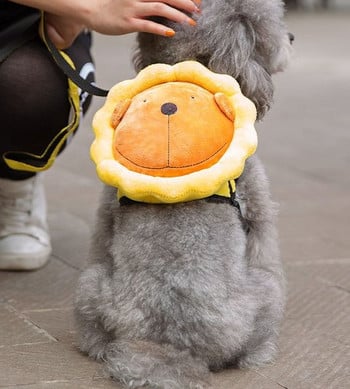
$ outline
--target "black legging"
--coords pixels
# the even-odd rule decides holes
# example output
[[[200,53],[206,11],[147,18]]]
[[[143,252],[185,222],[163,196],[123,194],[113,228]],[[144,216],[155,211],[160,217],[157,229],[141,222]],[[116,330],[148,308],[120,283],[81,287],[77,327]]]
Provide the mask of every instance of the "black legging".
[[[20,151],[41,154],[59,131],[68,124],[70,109],[67,90],[68,86],[66,77],[54,62],[45,46],[40,39],[36,38],[17,49],[4,61],[0,65],[0,177],[17,180],[30,178],[34,173],[13,170],[7,166],[2,157],[3,153],[10,151]],[[92,62],[90,51],[91,38],[89,34],[82,34],[67,51],[79,72],[85,64]],[[86,111],[91,101],[91,95],[82,104],[83,113]],[[87,78],[91,83],[94,79],[94,73],[90,72]]]

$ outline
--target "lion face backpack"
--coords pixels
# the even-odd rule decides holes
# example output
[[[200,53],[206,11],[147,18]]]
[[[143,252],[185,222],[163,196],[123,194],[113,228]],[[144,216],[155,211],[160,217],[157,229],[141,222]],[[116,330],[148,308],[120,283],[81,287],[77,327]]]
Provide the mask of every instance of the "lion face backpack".
[[[124,197],[138,202],[159,203],[176,203],[205,198],[216,195],[230,198],[235,189],[235,181],[242,173],[246,159],[256,151],[257,137],[254,127],[256,112],[254,104],[242,94],[238,83],[230,76],[211,72],[205,66],[193,61],[184,61],[173,66],[162,64],[151,65],[141,71],[134,79],[121,82],[111,89],[103,107],[94,115],[93,126],[96,138],[91,147],[91,156],[96,165],[98,175],[103,182],[118,189],[118,198]]]

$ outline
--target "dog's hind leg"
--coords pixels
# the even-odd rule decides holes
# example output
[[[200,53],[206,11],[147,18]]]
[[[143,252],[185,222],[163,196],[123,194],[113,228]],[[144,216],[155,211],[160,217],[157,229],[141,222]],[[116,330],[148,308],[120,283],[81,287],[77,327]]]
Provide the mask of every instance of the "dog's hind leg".
[[[116,312],[113,303],[112,289],[110,284],[111,280],[107,265],[95,264],[83,272],[78,283],[75,305],[75,315],[80,349],[91,357],[104,362],[109,375],[129,388],[168,389],[206,389],[211,387],[207,381],[209,374],[207,363],[199,358],[195,358],[186,350],[179,350],[169,344],[159,344],[152,341],[140,340],[135,335],[135,340],[127,339],[131,332],[125,331],[123,335],[117,336],[118,328]],[[123,314],[118,311],[118,316]],[[132,323],[130,329],[132,332]]]
[[[246,164],[246,168],[237,185],[238,197],[242,197],[241,206],[243,217],[247,226],[247,241],[246,256],[248,261],[247,278],[247,290],[252,300],[257,303],[254,326],[247,342],[237,362],[240,367],[246,367],[262,365],[272,361],[276,351],[277,338],[285,304],[285,280],[280,258],[278,239],[275,216],[276,211],[275,206],[271,199],[267,178],[263,167],[257,157],[251,157]]]
[[[249,281],[251,293],[256,295],[256,301],[260,301],[255,318],[255,322],[253,330],[249,337],[248,341],[244,346],[239,357],[236,361],[239,368],[248,368],[265,365],[273,361],[277,351],[277,343],[280,324],[282,318],[284,307],[284,288],[281,284],[279,279],[272,273],[268,273],[264,270],[260,269],[250,269],[250,279]]]
[[[128,388],[134,389],[138,388],[159,389],[209,389],[211,387],[208,381],[209,377],[209,371],[204,361],[192,357],[189,351],[182,351],[175,349],[171,344],[159,344],[149,341],[132,341],[127,340],[111,342],[107,348],[103,358],[106,364],[108,372],[112,378],[122,383]]]

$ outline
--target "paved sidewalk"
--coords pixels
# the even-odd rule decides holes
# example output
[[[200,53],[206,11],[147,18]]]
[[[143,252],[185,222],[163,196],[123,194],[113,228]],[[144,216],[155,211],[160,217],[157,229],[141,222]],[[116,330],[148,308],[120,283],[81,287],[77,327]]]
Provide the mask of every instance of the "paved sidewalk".
[[[292,14],[288,17],[290,29],[296,36],[295,46],[296,54],[290,69],[284,74],[276,76],[276,103],[262,124],[258,125],[260,139],[259,153],[266,165],[271,180],[274,197],[280,204],[280,229],[281,247],[289,283],[288,305],[280,341],[280,351],[277,362],[269,367],[252,371],[225,371],[214,376],[215,387],[219,389],[315,389],[350,389],[350,173],[350,12],[326,14]],[[72,298],[77,278],[86,261],[90,230],[93,222],[100,186],[88,154],[88,149],[92,139],[90,124],[92,114],[102,103],[102,99],[96,98],[89,115],[73,143],[46,176],[46,182],[49,205],[49,221],[53,242],[53,258],[44,269],[29,273],[0,272],[0,388],[46,389],[117,388],[103,373],[100,366],[78,352],[72,318]],[[107,88],[118,81],[133,76],[129,58],[133,37],[108,38],[98,36],[96,40],[96,60],[99,70],[98,84]]]

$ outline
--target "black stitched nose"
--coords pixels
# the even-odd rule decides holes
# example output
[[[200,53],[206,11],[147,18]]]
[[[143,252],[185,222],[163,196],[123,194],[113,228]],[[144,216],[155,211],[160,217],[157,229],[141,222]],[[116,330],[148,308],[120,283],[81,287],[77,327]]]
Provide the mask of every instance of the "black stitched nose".
[[[173,103],[167,102],[169,103],[164,103],[161,107],[161,112],[165,115],[170,115],[174,114],[177,110],[177,106]]]

